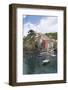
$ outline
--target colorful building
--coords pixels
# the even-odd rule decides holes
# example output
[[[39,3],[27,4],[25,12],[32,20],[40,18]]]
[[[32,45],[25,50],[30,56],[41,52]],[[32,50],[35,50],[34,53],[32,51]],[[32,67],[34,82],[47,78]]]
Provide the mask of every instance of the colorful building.
[[[40,33],[37,33],[36,37],[36,41],[38,48],[47,49],[45,50],[52,49],[54,46],[54,42],[55,44],[56,40],[50,38],[44,34]]]

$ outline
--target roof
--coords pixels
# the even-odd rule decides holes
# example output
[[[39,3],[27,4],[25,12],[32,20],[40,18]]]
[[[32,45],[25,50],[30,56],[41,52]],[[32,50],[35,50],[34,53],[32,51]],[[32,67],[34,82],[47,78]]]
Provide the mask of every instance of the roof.
[[[36,33],[36,40],[40,39],[44,40],[53,41],[51,42],[56,42],[56,40],[54,39],[49,38],[48,36],[42,33]]]

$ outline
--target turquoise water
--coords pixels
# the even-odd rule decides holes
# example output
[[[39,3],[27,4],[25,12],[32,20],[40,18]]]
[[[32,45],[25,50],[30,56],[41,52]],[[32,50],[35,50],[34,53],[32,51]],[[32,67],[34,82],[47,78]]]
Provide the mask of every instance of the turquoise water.
[[[24,54],[23,61],[23,73],[24,75],[31,74],[44,74],[53,73],[57,73],[57,57],[57,53],[55,53],[56,56],[53,57],[53,56],[45,54],[42,54],[41,57],[39,52],[31,52],[33,53],[28,53]],[[44,62],[42,61],[46,59],[49,59],[50,61],[51,62],[45,64],[41,63]]]

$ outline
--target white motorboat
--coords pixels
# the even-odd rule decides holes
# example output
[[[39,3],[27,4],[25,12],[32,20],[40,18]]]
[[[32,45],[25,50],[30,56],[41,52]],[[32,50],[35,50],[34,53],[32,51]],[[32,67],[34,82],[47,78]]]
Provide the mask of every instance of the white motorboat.
[[[57,56],[55,54],[51,54],[52,58],[53,57]]]
[[[42,61],[42,64],[46,64],[50,62],[50,60],[48,59],[46,59]]]

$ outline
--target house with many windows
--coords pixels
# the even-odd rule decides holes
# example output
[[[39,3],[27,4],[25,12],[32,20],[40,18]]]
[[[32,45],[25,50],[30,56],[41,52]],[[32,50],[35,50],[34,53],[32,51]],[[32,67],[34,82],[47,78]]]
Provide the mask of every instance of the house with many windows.
[[[47,35],[41,33],[37,33],[36,36],[36,40],[35,38],[36,44],[38,47],[38,48],[48,50],[53,49],[55,44],[56,44],[56,40],[54,39],[49,38]]]

